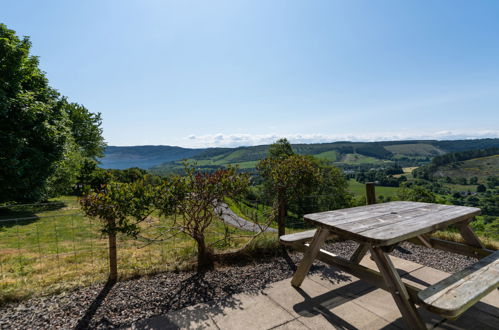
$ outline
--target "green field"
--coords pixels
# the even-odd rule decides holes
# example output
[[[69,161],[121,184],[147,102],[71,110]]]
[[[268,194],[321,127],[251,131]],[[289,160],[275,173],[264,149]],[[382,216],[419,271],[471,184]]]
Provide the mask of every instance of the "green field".
[[[437,147],[430,144],[424,143],[414,143],[412,144],[400,144],[385,146],[385,148],[391,152],[396,155],[411,156],[435,156],[440,155],[446,152]]]
[[[355,197],[365,197],[365,184],[357,182],[355,179],[350,179],[348,182],[349,186],[348,190],[353,193]],[[392,197],[392,198],[396,196],[399,188],[397,187],[390,187],[376,186],[375,189],[377,199],[380,196],[388,197]]]
[[[108,273],[108,263],[107,238],[101,234],[98,221],[87,218],[81,214],[75,196],[58,199],[64,203],[49,211],[39,207],[24,207],[2,212],[0,226],[0,304],[32,295],[53,293],[65,289],[86,285],[98,281],[105,281]],[[196,252],[195,241],[184,235],[179,235],[175,238],[151,244],[144,240],[118,236],[118,267],[121,278],[184,267],[192,267]],[[227,229],[233,234],[242,237],[229,241],[222,240],[226,228],[221,221],[214,221],[208,230],[207,242],[217,242],[214,246],[216,251],[239,248],[247,242],[249,233],[231,228]],[[173,219],[153,216],[142,225],[144,237],[158,237],[171,223]]]

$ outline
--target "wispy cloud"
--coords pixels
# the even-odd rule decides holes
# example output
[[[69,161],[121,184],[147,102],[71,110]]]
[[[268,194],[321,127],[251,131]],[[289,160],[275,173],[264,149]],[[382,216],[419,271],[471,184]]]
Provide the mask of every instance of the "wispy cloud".
[[[278,139],[284,137],[288,139],[291,143],[322,143],[338,141],[351,141],[355,142],[364,141],[387,141],[421,139],[450,140],[465,139],[490,138],[499,138],[499,130],[480,130],[476,131],[444,130],[446,131],[424,132],[381,132],[369,134],[343,135],[313,134],[226,134],[190,135],[179,141],[183,147],[226,147],[249,146],[268,144],[272,143]]]

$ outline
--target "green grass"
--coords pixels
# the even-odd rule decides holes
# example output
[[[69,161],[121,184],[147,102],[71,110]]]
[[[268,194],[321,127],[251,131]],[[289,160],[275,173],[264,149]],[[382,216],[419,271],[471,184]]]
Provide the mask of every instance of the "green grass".
[[[96,221],[83,216],[79,210],[76,197],[63,197],[64,205],[58,209],[38,211],[33,207],[27,211],[15,210],[2,215],[4,221],[0,222],[0,304],[10,301],[22,299],[34,295],[48,294],[107,280],[108,264],[107,238],[100,233],[100,224]],[[138,275],[194,266],[196,250],[195,241],[182,234],[172,239],[150,244],[143,240],[137,240],[118,235],[118,263],[120,278],[126,278]],[[214,244],[215,252],[221,252],[239,248],[247,244],[250,233],[232,228],[227,229],[236,237],[231,241],[222,240],[226,228],[222,222],[214,220],[207,232],[207,241]],[[149,222],[143,224],[143,236],[156,237],[169,227],[174,219],[152,216]],[[22,215],[23,219],[8,221],[14,215]]]
[[[365,197],[365,184],[357,182],[355,179],[350,179],[348,182],[349,186],[348,189],[356,198],[361,197]],[[376,195],[378,199],[382,194],[382,196],[387,197],[394,197],[397,195],[399,188],[397,187],[390,187],[376,186],[375,189]]]
[[[391,161],[379,159],[359,154],[345,154],[336,162],[350,165],[363,164],[379,164],[390,163]]]
[[[313,156],[319,159],[326,160],[332,162],[337,162],[340,155],[337,151],[333,150],[329,150],[331,151],[326,151],[315,155]]]
[[[412,143],[410,144],[397,144],[393,145],[385,146],[385,148],[396,155],[407,156],[433,156],[440,155],[445,153],[444,151],[430,144],[422,143]]]

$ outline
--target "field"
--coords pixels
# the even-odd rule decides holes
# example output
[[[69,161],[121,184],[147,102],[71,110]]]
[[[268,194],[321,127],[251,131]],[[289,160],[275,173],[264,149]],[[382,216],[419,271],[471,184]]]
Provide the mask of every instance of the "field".
[[[79,211],[76,199],[72,197],[66,197],[58,200],[64,202],[59,206],[49,210],[38,207],[15,209],[1,214],[0,227],[0,304],[33,295],[46,294],[106,280],[108,272],[108,263],[107,238],[100,233],[98,222],[83,216]],[[183,234],[174,238],[150,244],[145,239],[132,239],[118,235],[118,265],[120,277],[125,278],[138,275],[179,268],[192,267],[196,251],[194,241]],[[242,237],[229,241],[224,240],[223,235],[226,229],[220,221],[214,221],[208,231],[208,242],[217,242],[214,246],[217,251],[229,250],[241,247],[248,241],[246,232],[230,228],[231,233]],[[159,237],[169,225],[173,219],[153,216],[143,227],[145,237]]]
[[[349,187],[349,191],[353,193],[355,197],[364,197],[365,195],[365,184],[357,182],[355,179],[351,179],[348,181]],[[381,196],[388,197],[395,197],[397,194],[399,188],[397,187],[389,187],[377,186],[375,187],[376,195],[377,197]]]
[[[425,143],[415,143],[413,144],[400,144],[385,146],[385,148],[391,152],[396,155],[413,156],[434,156],[446,153],[441,149],[433,145]]]

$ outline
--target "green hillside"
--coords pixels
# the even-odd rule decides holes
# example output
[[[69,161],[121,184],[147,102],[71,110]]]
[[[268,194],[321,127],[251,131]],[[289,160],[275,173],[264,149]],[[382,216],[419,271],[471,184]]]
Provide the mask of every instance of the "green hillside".
[[[495,177],[499,177],[499,155],[495,155],[493,156],[477,158],[448,164],[440,167],[433,173],[434,177],[439,178],[449,177],[454,178],[464,178],[468,179],[474,177],[478,177],[481,182],[487,177],[491,176]]]
[[[425,165],[432,157],[451,152],[494,147],[499,147],[499,139],[480,139],[474,140],[437,141],[433,140],[395,141],[371,142],[342,142],[307,144],[292,144],[293,150],[299,154],[314,156],[347,168],[354,166],[383,166],[396,162],[405,167]],[[234,164],[249,170],[254,169],[255,164],[267,155],[268,145],[247,147],[194,149],[166,146],[108,147],[101,161],[101,167],[122,169],[132,167],[140,167],[159,174],[168,174],[182,169],[181,160],[186,159],[196,161],[200,167],[211,168],[223,167],[229,164]]]
[[[410,144],[405,144],[389,145],[384,147],[391,152],[396,155],[411,156],[435,156],[440,155],[446,153],[443,150],[431,144],[425,143],[414,143]]]

